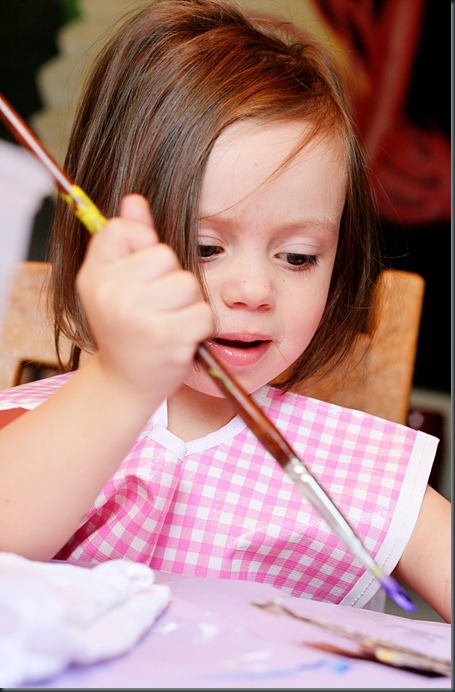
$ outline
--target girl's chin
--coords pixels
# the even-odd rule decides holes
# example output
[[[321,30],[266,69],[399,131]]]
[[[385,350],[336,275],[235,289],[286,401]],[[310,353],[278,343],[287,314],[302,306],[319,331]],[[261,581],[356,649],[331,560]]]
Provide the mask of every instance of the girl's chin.
[[[203,366],[197,364],[193,372],[185,382],[185,385],[203,394],[215,397],[221,397],[225,398],[224,392],[218,384],[218,378],[212,378],[208,373],[203,371]],[[248,395],[260,389],[264,385],[269,383],[275,376],[270,379],[264,379],[264,376],[260,377],[250,372],[244,374],[231,372],[227,367],[227,372],[232,375],[236,382],[245,390]]]

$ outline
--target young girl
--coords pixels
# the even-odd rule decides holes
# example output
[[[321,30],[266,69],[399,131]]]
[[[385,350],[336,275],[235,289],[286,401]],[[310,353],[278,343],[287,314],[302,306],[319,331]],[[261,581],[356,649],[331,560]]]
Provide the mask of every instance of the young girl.
[[[64,168],[111,221],[92,240],[63,201],[57,205],[52,246],[56,335],[65,334],[75,344],[68,373],[1,392],[2,428],[0,435],[0,549],[40,560],[55,558],[96,562],[123,556],[161,570],[200,576],[255,580],[276,585],[295,595],[360,607],[371,606],[380,585],[340,542],[237,415],[208,374],[193,361],[197,346],[203,339],[282,432],[327,491],[378,563],[421,595],[446,621],[450,619],[450,504],[427,485],[437,440],[397,424],[292,393],[294,385],[341,360],[364,325],[378,268],[377,238],[363,163],[343,92],[327,55],[310,39],[294,42],[252,22],[235,5],[223,0],[166,0],[154,2],[127,19],[96,60],[74,127]]]

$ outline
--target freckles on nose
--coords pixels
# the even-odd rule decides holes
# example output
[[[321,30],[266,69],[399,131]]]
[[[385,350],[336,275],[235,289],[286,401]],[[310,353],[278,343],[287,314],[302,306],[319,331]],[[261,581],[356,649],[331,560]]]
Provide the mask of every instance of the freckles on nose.
[[[258,280],[251,276],[245,276],[225,291],[225,299],[227,303],[234,305],[240,305],[253,308],[264,307],[270,307],[273,303],[273,290],[271,284],[263,280]]]

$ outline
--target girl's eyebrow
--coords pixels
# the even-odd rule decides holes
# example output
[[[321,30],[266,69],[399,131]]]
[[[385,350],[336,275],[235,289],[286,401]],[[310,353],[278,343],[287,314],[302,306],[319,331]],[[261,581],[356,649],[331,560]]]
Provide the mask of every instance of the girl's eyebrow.
[[[298,232],[316,229],[316,230],[320,229],[325,232],[329,231],[337,233],[340,224],[327,217],[309,217],[301,221],[293,221],[280,226],[280,230],[284,232],[292,232],[296,231]]]
[[[304,219],[291,221],[277,226],[276,230],[280,233],[284,234],[305,232],[309,230],[319,230],[325,233],[338,234],[339,230],[339,222],[326,217],[309,217]],[[231,218],[224,212],[209,214],[202,214],[197,217],[197,222],[210,222],[216,225],[222,226],[231,225],[238,225],[238,221]]]

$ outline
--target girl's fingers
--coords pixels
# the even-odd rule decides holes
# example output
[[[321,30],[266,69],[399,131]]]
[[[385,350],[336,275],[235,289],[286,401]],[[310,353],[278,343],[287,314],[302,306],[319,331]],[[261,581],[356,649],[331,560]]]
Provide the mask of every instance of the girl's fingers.
[[[87,258],[88,263],[95,262],[103,264],[110,263],[158,243],[158,238],[153,226],[153,218],[148,203],[145,198],[139,195],[128,195],[121,201],[120,212],[121,216],[109,219],[104,227],[92,237]]]
[[[120,216],[125,219],[138,222],[148,226],[153,227],[153,220],[150,208],[148,202],[142,195],[134,194],[130,194],[123,198],[120,205]]]

